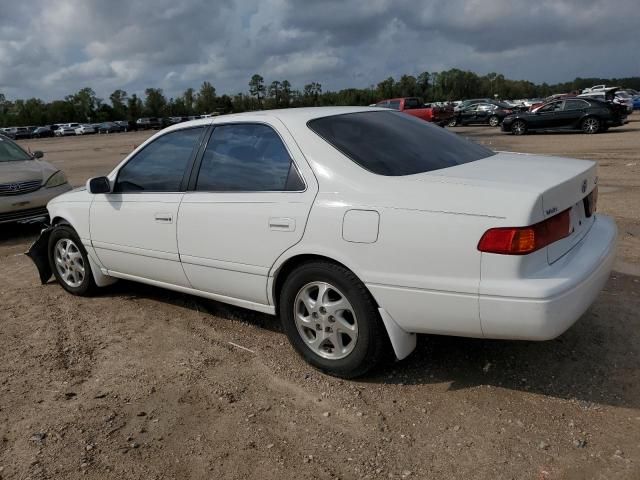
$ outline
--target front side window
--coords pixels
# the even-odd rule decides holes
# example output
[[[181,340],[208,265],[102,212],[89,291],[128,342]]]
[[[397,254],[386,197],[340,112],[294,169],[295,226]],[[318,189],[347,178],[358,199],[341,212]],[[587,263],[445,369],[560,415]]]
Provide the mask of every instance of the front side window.
[[[190,160],[196,148],[204,127],[199,127],[170,132],[160,137],[148,145],[125,164],[120,170],[114,188],[114,192],[174,192],[179,191],[182,180]]]
[[[304,191],[304,185],[288,152],[279,136],[271,127],[260,124],[232,124],[215,127],[202,159],[196,185],[196,191],[227,192],[288,191]]]
[[[390,176],[410,175],[432,171],[470,162],[494,155],[494,152],[480,145],[471,142],[455,134],[409,115],[398,112],[384,111],[369,111],[323,117],[312,120],[307,123],[310,129],[361,167],[376,174]]]
[[[562,109],[562,103],[564,102],[558,101],[560,102],[555,102],[545,105],[538,110],[540,112],[551,112],[558,111]]]

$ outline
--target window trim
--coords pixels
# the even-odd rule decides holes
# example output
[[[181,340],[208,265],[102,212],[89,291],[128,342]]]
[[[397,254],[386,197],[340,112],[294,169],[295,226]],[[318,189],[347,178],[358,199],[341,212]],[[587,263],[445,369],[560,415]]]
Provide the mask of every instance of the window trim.
[[[298,194],[304,193],[308,190],[309,186],[288,145],[278,130],[271,123],[260,121],[245,121],[235,122],[223,122],[210,125],[210,129],[201,145],[195,162],[188,180],[188,185],[186,191],[190,193],[203,194],[255,194],[259,193],[270,194],[279,194],[283,193]],[[232,126],[235,125],[262,125],[267,127],[276,133],[286,150],[291,162],[295,169],[304,186],[303,190],[235,190],[231,191],[209,190],[197,190],[197,181],[201,168],[205,152],[216,128],[224,126]]]
[[[187,188],[187,184],[189,179],[196,159],[202,146],[203,139],[209,129],[210,130],[210,125],[205,124],[201,125],[187,126],[183,128],[176,129],[165,132],[146,144],[143,148],[138,151],[132,156],[122,165],[117,170],[113,183],[113,191],[109,194],[144,194],[148,193],[161,194],[167,194],[184,193]],[[178,190],[174,191],[140,190],[142,191],[115,191],[121,171],[133,160],[146,149],[164,136],[174,133],[194,129],[201,129],[202,131],[190,156],[187,162]]]

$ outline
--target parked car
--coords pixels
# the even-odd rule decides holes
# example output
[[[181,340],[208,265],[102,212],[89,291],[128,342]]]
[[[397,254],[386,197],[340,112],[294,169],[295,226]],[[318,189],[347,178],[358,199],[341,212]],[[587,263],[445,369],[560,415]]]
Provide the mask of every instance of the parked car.
[[[481,103],[489,103],[493,101],[493,99],[487,98],[480,98],[476,99],[469,99],[461,101],[460,102],[455,108],[455,112],[463,109],[471,105]]]
[[[611,127],[623,125],[626,118],[625,107],[591,98],[568,98],[564,100],[558,100],[547,103],[533,111],[516,113],[508,116],[503,120],[502,130],[517,135],[521,135],[533,130],[580,130],[588,134],[593,134],[606,131]]]
[[[99,124],[99,125],[97,129],[97,133],[102,134],[118,133],[122,131],[122,128],[117,124],[113,122],[106,122]]]
[[[96,133],[96,128],[91,124],[83,124],[75,128],[75,131],[76,135],[81,135],[92,134]]]
[[[4,134],[8,137],[14,140],[27,139],[31,137],[31,131],[26,127],[10,127],[5,129]]]
[[[75,128],[77,127],[73,127],[68,124],[62,124],[64,125],[59,125],[55,131],[54,129],[54,135],[60,137],[76,135]]]
[[[461,110],[458,110],[448,124],[449,127],[454,127],[458,125],[485,124],[495,127],[499,126],[505,117],[513,112],[509,105],[502,103],[479,103],[469,105]]]
[[[22,221],[46,218],[48,214],[46,207],[47,202],[53,198],[71,189],[63,172],[41,159],[44,155],[40,150],[30,154],[13,141],[4,135],[0,135],[0,223]]]
[[[577,96],[580,98],[591,98],[603,101],[607,101],[622,105],[626,108],[627,113],[633,113],[633,97],[618,87],[609,88],[584,94]]]
[[[128,121],[124,120],[118,120],[114,122],[112,122],[119,126],[123,132],[133,131],[137,131],[137,127],[135,122]]]
[[[361,107],[321,107],[244,113],[178,124],[157,133],[124,159],[108,176],[89,179],[87,187],[58,197],[47,205],[54,227],[45,231],[30,252],[32,256],[49,255],[50,262],[38,265],[44,282],[53,274],[67,292],[83,296],[119,278],[143,282],[278,315],[294,348],[311,364],[331,374],[350,378],[364,373],[376,364],[389,342],[400,360],[416,347],[416,333],[511,339],[546,340],[560,335],[585,312],[609,277],[616,250],[616,226],[612,219],[595,213],[597,172],[594,161],[495,152],[417,118],[394,111]]]
[[[638,95],[633,97],[633,106],[634,110],[640,109],[640,95]]]
[[[377,103],[375,107],[387,108],[400,111],[429,122],[443,126],[447,124],[453,115],[453,107],[425,106],[419,98],[415,97],[407,97],[405,98],[398,98],[383,100]]]
[[[38,127],[33,131],[31,133],[31,138],[42,138],[53,137],[54,135],[54,130],[50,127],[52,126],[40,126],[42,127]]]
[[[152,117],[145,117],[137,119],[136,124],[137,128],[141,130],[158,129],[162,128],[162,123],[160,119]]]

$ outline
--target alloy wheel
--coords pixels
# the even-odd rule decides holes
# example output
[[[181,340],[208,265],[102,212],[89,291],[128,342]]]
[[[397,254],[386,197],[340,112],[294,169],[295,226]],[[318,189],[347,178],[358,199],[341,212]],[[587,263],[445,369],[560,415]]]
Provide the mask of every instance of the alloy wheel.
[[[66,285],[73,288],[77,288],[81,286],[85,277],[85,266],[83,257],[77,245],[71,239],[63,238],[56,242],[54,249],[54,258],[57,271]]]
[[[334,286],[325,282],[312,282],[303,286],[296,296],[294,303],[294,319],[299,334],[309,349],[321,357],[331,360],[337,360],[347,357],[355,347],[358,336],[358,322],[353,308],[347,298]]]
[[[512,132],[516,135],[523,135],[526,131],[526,125],[523,121],[518,120],[513,123],[512,128]]]
[[[599,121],[595,118],[586,118],[583,123],[583,127],[582,127],[584,132],[589,134],[593,134],[598,132],[600,126]]]

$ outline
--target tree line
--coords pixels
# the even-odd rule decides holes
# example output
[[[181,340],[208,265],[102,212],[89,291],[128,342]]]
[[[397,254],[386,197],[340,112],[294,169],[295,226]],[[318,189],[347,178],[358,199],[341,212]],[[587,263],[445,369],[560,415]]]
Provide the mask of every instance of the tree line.
[[[451,101],[469,98],[495,97],[509,99],[545,97],[554,93],[578,91],[596,84],[620,85],[640,91],[640,77],[618,78],[577,78],[569,82],[554,84],[537,84],[524,80],[512,80],[494,72],[484,75],[456,69],[440,72],[423,72],[416,76],[404,74],[397,80],[391,77],[365,88],[349,88],[336,91],[323,91],[321,83],[313,81],[300,89],[294,88],[288,80],[273,80],[268,84],[260,74],[254,74],[248,83],[248,90],[234,95],[218,95],[214,86],[205,80],[197,91],[188,87],[181,96],[167,98],[161,88],[146,88],[142,97],[135,93],[130,95],[122,89],[115,90],[107,100],[98,97],[92,88],[86,87],[60,100],[46,102],[38,98],[9,100],[0,92],[0,127],[13,126],[40,125],[69,122],[99,122],[115,120],[134,120],[144,116],[152,117],[189,116],[216,113],[222,114],[234,112],[290,107],[350,105],[368,105],[387,98],[412,96],[421,98],[426,102]]]

